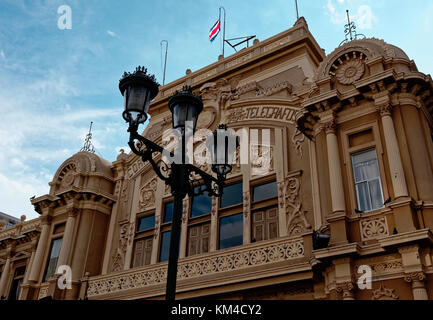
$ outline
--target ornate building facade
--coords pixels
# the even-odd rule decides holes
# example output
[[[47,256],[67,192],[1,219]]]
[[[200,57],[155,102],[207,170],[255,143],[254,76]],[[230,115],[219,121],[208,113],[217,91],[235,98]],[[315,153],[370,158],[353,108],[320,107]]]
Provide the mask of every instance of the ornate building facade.
[[[255,40],[252,46],[194,72],[187,70],[185,76],[162,87],[150,107],[151,119],[143,134],[158,144],[166,146],[171,143],[162,133],[172,125],[167,98],[183,86],[188,85],[203,98],[204,109],[198,120],[198,129],[213,129],[220,123],[226,123],[233,130],[247,130],[249,159],[246,164],[239,162],[239,151],[222,199],[203,196],[184,199],[177,287],[177,298],[220,299],[375,299],[433,299],[433,139],[433,83],[431,77],[419,72],[414,62],[399,48],[374,38],[350,41],[326,55],[310,33],[304,19],[300,18],[292,28],[263,41]],[[40,299],[50,296],[55,299],[160,299],[164,298],[172,211],[172,196],[168,187],[154,174],[150,165],[133,154],[121,153],[113,163],[88,152],[79,152],[64,162],[55,174],[48,194],[31,200],[40,218],[0,231],[0,295],[7,299]],[[62,290],[58,285],[58,266],[70,266],[71,288]],[[312,244],[316,233],[331,235],[329,245],[318,248]],[[206,153],[201,136],[196,134],[194,144],[197,153]],[[269,134],[269,144],[259,144],[265,128]],[[371,275],[371,288],[360,285],[362,279]],[[210,172],[208,165],[202,164],[201,169]]]

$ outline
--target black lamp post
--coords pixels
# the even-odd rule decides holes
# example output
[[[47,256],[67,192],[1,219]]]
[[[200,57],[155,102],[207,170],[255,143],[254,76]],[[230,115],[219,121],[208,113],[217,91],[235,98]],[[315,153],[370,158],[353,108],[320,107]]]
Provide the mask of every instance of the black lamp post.
[[[220,125],[213,135],[208,138],[206,143],[211,152],[212,162],[212,171],[216,173],[216,178],[185,161],[186,156],[185,147],[185,137],[186,125],[188,121],[192,122],[193,132],[195,131],[198,117],[203,108],[202,98],[193,94],[190,87],[186,86],[169,98],[169,108],[172,114],[172,123],[173,129],[179,130],[181,134],[181,161],[168,164],[162,161],[160,167],[153,158],[154,153],[174,155],[158,145],[138,134],[138,126],[147,120],[147,114],[150,102],[158,94],[158,85],[153,75],[148,75],[145,67],[138,67],[134,73],[125,73],[119,83],[119,89],[124,97],[125,109],[122,116],[129,125],[130,138],[128,144],[133,152],[141,157],[144,162],[149,161],[158,177],[171,187],[171,192],[174,198],[173,214],[167,277],[166,300],[175,301],[177,269],[179,250],[180,223],[183,207],[182,202],[186,195],[193,197],[207,192],[211,196],[221,197],[223,190],[226,175],[232,170],[232,161],[237,145],[237,137],[228,131],[226,125]],[[191,177],[198,174],[201,178],[194,181]],[[200,188],[196,188],[200,180],[204,183]]]

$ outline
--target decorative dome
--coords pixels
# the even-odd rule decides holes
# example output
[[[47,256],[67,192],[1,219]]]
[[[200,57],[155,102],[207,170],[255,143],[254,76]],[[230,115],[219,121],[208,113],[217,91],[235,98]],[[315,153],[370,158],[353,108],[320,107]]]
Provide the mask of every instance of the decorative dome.
[[[54,184],[66,187],[74,185],[75,177],[80,174],[99,176],[105,177],[112,180],[113,174],[111,168],[112,164],[108,161],[92,153],[88,152],[79,152],[74,155],[65,161],[61,165],[54,176],[53,181]]]
[[[353,40],[337,48],[322,61],[317,72],[315,79],[317,81],[328,78],[330,76],[336,76],[339,82],[343,84],[350,84],[360,79],[364,72],[364,67],[363,60],[367,62],[379,57],[383,57],[385,59],[402,59],[408,62],[411,61],[403,50],[382,40],[374,38],[365,38],[367,39]]]

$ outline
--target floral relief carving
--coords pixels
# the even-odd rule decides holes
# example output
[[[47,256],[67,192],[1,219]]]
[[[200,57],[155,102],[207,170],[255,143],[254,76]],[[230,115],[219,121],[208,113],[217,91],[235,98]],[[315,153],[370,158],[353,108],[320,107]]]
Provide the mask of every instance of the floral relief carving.
[[[139,201],[139,205],[140,209],[144,209],[155,205],[155,196],[157,185],[157,181],[156,177],[155,177],[142,187],[140,191]]]
[[[360,224],[361,228],[361,236],[363,241],[367,240],[376,239],[377,237],[389,235],[388,227],[386,218],[385,217],[381,217],[379,218],[375,218],[371,219],[361,220]]]
[[[233,175],[237,174],[241,171],[240,158],[240,146],[236,149],[234,157],[235,159],[235,160],[232,165],[232,170],[229,174],[229,175]]]
[[[243,209],[244,217],[247,218],[249,217],[250,213],[250,193],[251,192],[247,191],[243,193]]]
[[[419,282],[426,280],[426,276],[424,272],[412,272],[414,273],[406,274],[404,278],[405,281],[410,283],[414,281],[421,281]]]
[[[39,300],[48,296],[49,290],[49,285],[44,285],[46,286],[41,286],[38,294],[38,300]]]
[[[305,136],[304,135],[300,130],[296,128],[296,129],[291,139],[291,140],[295,147],[297,153],[300,157],[302,160],[303,154],[302,145],[305,140]]]
[[[188,218],[189,201],[189,198],[187,197],[183,199],[183,204],[182,219],[182,223],[185,224],[187,222]]]
[[[300,174],[297,176],[293,176],[288,178],[286,182],[286,189],[285,187],[286,194],[285,198],[286,206],[286,211],[288,214],[287,224],[288,234],[291,236],[298,235],[304,232],[311,227],[311,226],[306,219],[303,211],[302,210],[302,204],[301,200],[299,196],[301,184]]]
[[[351,281],[340,283],[339,282],[336,286],[336,292],[342,294],[343,301],[344,300],[354,299],[353,298],[354,291],[355,287],[354,284]]]
[[[157,238],[159,234],[161,221],[159,216],[156,216],[155,219],[155,224],[154,235],[154,239],[158,239]]]
[[[372,300],[398,300],[399,298],[400,297],[395,294],[395,289],[387,288],[381,283],[380,287],[372,292]]]
[[[213,196],[212,199],[211,215],[214,216],[216,216],[217,212],[217,204],[218,200],[217,197]]]
[[[237,251],[232,251],[209,257],[201,256],[198,260],[179,262],[178,273],[178,280],[200,277],[217,273],[232,271],[253,267],[259,265],[264,265],[304,257],[304,246],[302,239],[286,240],[258,247],[241,249]],[[158,263],[150,268],[148,266],[141,270],[136,269],[124,274],[116,276],[112,276],[108,275],[102,278],[94,279],[89,280],[87,292],[88,297],[90,297],[132,289],[141,288],[152,285],[166,282],[167,270],[166,264],[160,267]]]
[[[113,260],[113,264],[112,271],[116,272],[121,270],[124,268],[125,260],[125,256],[128,245],[131,245],[133,240],[135,228],[135,223],[125,223],[120,226],[120,230],[119,245],[117,249]]]
[[[340,65],[336,71],[335,75],[337,79],[341,84],[348,85],[352,84],[356,81],[360,79],[363,75],[365,71],[365,67],[364,63],[361,59],[357,58],[352,58],[347,60]]]

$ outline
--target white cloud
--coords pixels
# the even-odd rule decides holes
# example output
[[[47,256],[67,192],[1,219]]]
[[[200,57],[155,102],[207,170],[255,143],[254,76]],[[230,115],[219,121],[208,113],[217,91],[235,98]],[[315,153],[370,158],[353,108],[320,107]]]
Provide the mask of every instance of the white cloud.
[[[110,30],[107,30],[107,34],[113,37],[116,37],[116,33]]]
[[[5,54],[3,50],[0,50],[0,58],[5,59],[6,59]]]
[[[362,29],[372,29],[373,23],[377,21],[377,19],[374,15],[371,6],[364,4],[358,6],[355,14],[349,14],[350,19],[355,22],[357,28]],[[346,7],[348,3],[343,0],[337,0],[337,4],[332,0],[328,0],[326,7],[327,7],[327,13],[330,17],[330,19],[333,24],[342,25],[347,24]],[[358,1],[349,1],[353,4]]]

